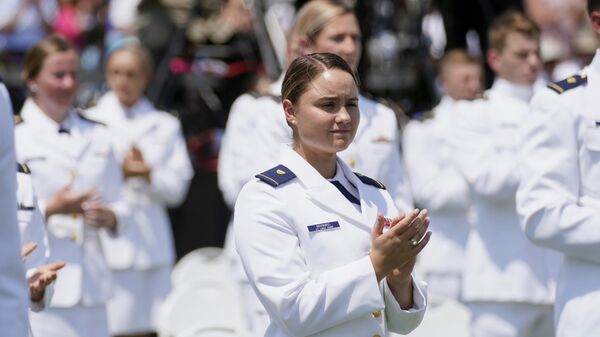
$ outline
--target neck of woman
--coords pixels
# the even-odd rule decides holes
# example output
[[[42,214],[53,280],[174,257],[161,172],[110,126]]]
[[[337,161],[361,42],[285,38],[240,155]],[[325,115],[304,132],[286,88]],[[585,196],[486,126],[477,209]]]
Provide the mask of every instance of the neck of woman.
[[[57,123],[62,123],[66,118],[68,116],[69,110],[68,108],[65,109],[61,107],[53,107],[52,104],[46,104],[41,100],[34,98],[34,101],[38,106],[44,113],[46,115]]]
[[[337,163],[336,162],[336,153],[327,153],[323,152],[311,151],[304,146],[300,146],[295,144],[293,149],[321,174],[324,178],[329,179],[333,178],[335,176]]]

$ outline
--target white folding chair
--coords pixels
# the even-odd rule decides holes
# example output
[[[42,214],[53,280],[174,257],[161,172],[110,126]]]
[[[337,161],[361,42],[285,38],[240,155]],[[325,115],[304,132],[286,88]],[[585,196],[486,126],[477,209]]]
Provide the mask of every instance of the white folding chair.
[[[234,283],[230,280],[200,280],[174,288],[164,301],[158,320],[158,329],[160,337],[174,337],[185,332],[198,327],[209,328],[226,328],[237,333],[246,333],[247,327],[243,312],[241,298]]]
[[[228,327],[223,327],[215,325],[216,326],[199,326],[193,327],[179,334],[174,337],[251,337],[250,335],[244,332],[238,331],[234,328]]]
[[[173,287],[177,287],[182,285],[204,280],[221,280],[230,277],[230,261],[223,252],[223,248],[213,247],[203,247],[195,250],[187,254],[175,265],[171,274],[171,278]]]

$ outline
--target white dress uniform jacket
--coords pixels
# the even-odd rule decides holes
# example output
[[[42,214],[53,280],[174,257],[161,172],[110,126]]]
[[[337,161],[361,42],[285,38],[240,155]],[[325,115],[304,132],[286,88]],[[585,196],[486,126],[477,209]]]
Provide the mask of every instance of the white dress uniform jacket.
[[[74,111],[70,112],[64,123],[68,125],[70,134],[58,133],[59,125],[43,113],[33,100],[28,98],[20,114],[24,122],[16,126],[15,132],[17,160],[28,165],[32,172],[33,182],[38,198],[41,211],[45,213],[46,201],[72,180],[72,190],[80,191],[96,187],[103,201],[113,208],[117,216],[117,230],[124,230],[126,210],[120,203],[122,183],[122,176],[111,146],[109,134],[105,127],[83,118]],[[63,261],[67,264],[60,272],[55,284],[55,292],[50,304],[51,307],[69,308],[79,305],[88,307],[103,305],[111,294],[110,275],[100,243],[99,234],[100,230],[85,225],[81,216],[75,215],[53,215],[47,221],[47,228],[50,251],[49,261]]]
[[[385,282],[378,285],[368,253],[371,245],[371,231],[379,212],[391,218],[399,214],[388,193],[381,189],[364,183],[339,159],[338,164],[346,178],[358,189],[361,206],[360,211],[300,156],[290,148],[284,145],[279,166],[272,170],[275,176],[289,176],[291,180],[276,186],[257,180],[249,182],[242,190],[236,204],[234,223],[236,246],[251,284],[272,319],[265,336],[269,337],[296,336],[361,336],[386,335],[387,330],[405,334],[413,330],[423,318],[426,300],[423,286],[414,281],[414,308],[402,311]]]
[[[517,197],[517,205],[527,236],[533,243],[562,253],[563,261],[558,281],[555,310],[558,337],[599,335],[600,327],[600,131],[600,55],[598,51],[592,62],[582,74],[571,77],[563,81],[549,84],[549,88],[541,91],[533,98],[530,112],[523,124],[524,136],[521,144],[520,163],[522,180]]]
[[[519,135],[519,127],[528,110],[528,100],[532,92],[530,87],[519,86],[499,78],[486,94],[486,98],[470,102],[460,102],[455,105],[456,127],[454,140],[457,147],[456,165],[469,183],[477,219],[467,241],[467,258],[464,277],[463,295],[466,301],[513,302],[537,304],[551,304],[553,300],[554,285],[558,261],[553,259],[551,252],[535,246],[528,241],[521,229],[515,203],[515,195],[519,181],[517,158]]]
[[[415,203],[420,207],[428,209],[432,221],[430,227],[433,233],[431,240],[427,248],[419,256],[418,265],[420,270],[427,273],[462,275],[465,258],[465,247],[472,220],[470,216],[472,203],[470,197],[468,184],[454,164],[454,148],[450,146],[454,116],[451,110],[456,101],[445,95],[441,102],[433,111],[433,117],[422,121],[414,120],[408,123],[404,130],[403,137],[403,151]]]
[[[33,184],[29,168],[26,165],[18,163],[17,166],[17,200],[18,208],[17,215],[21,237],[21,246],[28,243],[33,242],[37,244],[37,248],[25,259],[25,267],[27,276],[35,272],[36,268],[46,264],[49,256],[49,245],[43,217],[38,207],[37,198],[34,192]],[[39,302],[34,302],[30,301],[29,306],[32,311],[36,312],[41,310],[48,305],[53,293],[53,284],[46,287],[43,300]]]
[[[24,268],[20,256],[20,239],[16,211],[17,207],[16,196],[17,191],[15,166],[16,164],[13,133],[14,124],[11,103],[5,86],[0,82],[0,192],[0,215],[2,219],[0,226],[0,237],[3,241],[0,245],[0,324],[2,337],[20,337],[27,336],[28,330],[28,319],[27,308],[28,298]]]
[[[134,106],[128,109],[121,105],[113,91],[101,97],[96,106],[86,112],[86,116],[106,124],[111,132],[114,147],[120,163],[130,152],[133,145],[137,146],[141,151],[145,161],[152,169],[150,183],[141,178],[129,178],[124,182],[123,199],[128,204],[130,224],[120,237],[102,236],[105,252],[109,266],[114,269],[132,269],[142,270],[173,265],[175,256],[171,227],[166,208],[180,204],[185,197],[193,172],[178,119],[165,112],[159,111],[145,98],[140,99]]]

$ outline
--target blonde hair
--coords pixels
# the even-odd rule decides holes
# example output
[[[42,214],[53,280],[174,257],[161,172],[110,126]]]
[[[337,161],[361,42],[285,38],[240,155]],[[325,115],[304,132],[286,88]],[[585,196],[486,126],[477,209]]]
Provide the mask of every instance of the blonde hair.
[[[40,41],[35,45],[26,53],[24,61],[24,69],[22,75],[23,80],[26,81],[35,79],[39,74],[42,68],[43,62],[50,56],[57,53],[72,51],[76,51],[69,41],[58,35],[53,34]]]
[[[108,55],[106,63],[108,64],[113,56],[118,53],[123,52],[128,52],[135,56],[140,63],[143,71],[149,78],[152,74],[154,69],[154,62],[152,57],[149,51],[145,47],[138,43],[127,43],[111,51]]]
[[[511,33],[519,33],[531,39],[539,39],[540,33],[540,29],[532,20],[522,13],[515,10],[509,10],[496,18],[492,23],[488,31],[488,40],[489,48],[501,51],[504,49],[507,36]]]
[[[472,65],[481,66],[481,61],[477,58],[468,54],[466,50],[458,48],[452,49],[446,52],[438,64],[438,73],[442,75],[449,69],[457,65]]]
[[[290,33],[290,50],[297,56],[303,55],[299,43],[300,37],[304,36],[310,41],[314,43],[323,29],[331,20],[348,13],[354,14],[353,8],[347,3],[343,1],[325,0],[314,0],[308,2],[301,8],[297,14],[295,22]]]

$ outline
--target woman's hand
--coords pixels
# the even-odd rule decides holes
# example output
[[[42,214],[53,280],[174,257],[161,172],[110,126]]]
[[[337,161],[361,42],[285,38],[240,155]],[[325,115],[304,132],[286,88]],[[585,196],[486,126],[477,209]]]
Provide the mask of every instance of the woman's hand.
[[[30,299],[33,302],[38,302],[42,300],[44,296],[46,287],[52,283],[57,277],[57,272],[65,266],[65,263],[61,262],[57,262],[47,265],[43,265],[39,267],[28,277],[28,280]]]
[[[82,192],[78,192],[72,191],[72,186],[73,182],[72,181],[58,190],[48,201],[46,206],[45,215],[47,221],[50,217],[50,216],[58,214],[79,214],[83,213],[82,204],[87,201],[99,198],[99,195],[95,188],[90,189]]]
[[[141,177],[149,183],[150,181],[151,168],[145,162],[142,154],[138,147],[133,146],[130,153],[125,157],[123,162],[122,169],[124,178],[137,177]]]
[[[386,221],[382,215],[378,215],[377,222],[372,232],[372,246],[370,256],[377,278],[378,282],[397,268],[394,278],[397,282],[409,280],[414,263],[408,263],[416,258],[419,253],[425,246],[429,240],[430,235],[427,231],[429,223],[429,219],[427,216],[427,210],[414,210],[407,215],[398,217],[391,220],[389,224],[389,228],[384,234],[383,231]]]
[[[22,262],[25,262],[28,256],[36,249],[37,249],[37,243],[33,242],[28,242],[21,247],[21,254]]]
[[[97,228],[106,228],[111,230],[115,230],[117,225],[117,221],[115,213],[102,201],[90,201],[84,203],[82,207],[83,209],[84,223],[90,226]]]

